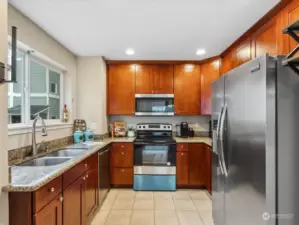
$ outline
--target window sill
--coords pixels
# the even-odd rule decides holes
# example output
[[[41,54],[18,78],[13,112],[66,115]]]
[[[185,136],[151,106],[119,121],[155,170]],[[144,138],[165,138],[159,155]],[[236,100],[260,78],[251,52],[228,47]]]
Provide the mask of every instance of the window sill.
[[[18,135],[23,134],[32,133],[32,125],[28,124],[12,124],[8,125],[8,136]],[[74,125],[72,123],[54,122],[56,123],[46,122],[46,127],[48,131],[50,130],[54,130],[70,128]],[[41,131],[41,127],[43,127],[39,124],[37,124],[36,127],[36,131],[39,132]]]

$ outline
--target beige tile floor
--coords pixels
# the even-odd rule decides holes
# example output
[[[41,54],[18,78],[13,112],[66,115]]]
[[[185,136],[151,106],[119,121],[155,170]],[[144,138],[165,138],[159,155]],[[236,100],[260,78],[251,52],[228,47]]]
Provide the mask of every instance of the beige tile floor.
[[[133,190],[125,189],[112,189],[109,193],[105,201],[93,221],[91,225],[214,225],[212,218],[212,204],[210,199],[204,190],[179,190],[175,192],[134,192]]]

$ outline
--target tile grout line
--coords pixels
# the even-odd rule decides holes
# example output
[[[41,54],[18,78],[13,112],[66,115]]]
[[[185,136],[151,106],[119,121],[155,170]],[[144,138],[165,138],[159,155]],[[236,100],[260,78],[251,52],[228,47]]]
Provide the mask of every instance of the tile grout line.
[[[133,203],[130,216],[129,223],[128,225],[132,224],[131,223],[134,210],[134,206],[136,198],[136,194],[134,190],[134,196]]]

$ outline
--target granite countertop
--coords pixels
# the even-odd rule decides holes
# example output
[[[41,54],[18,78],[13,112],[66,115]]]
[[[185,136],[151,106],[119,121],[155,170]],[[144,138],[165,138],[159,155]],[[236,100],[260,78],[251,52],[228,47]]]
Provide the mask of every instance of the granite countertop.
[[[175,139],[177,143],[204,143],[210,146],[212,146],[212,139],[208,137],[194,137],[184,138],[177,137],[173,138]]]
[[[78,156],[72,158],[66,162],[58,165],[52,166],[43,166],[37,167],[23,166],[21,167],[16,165],[11,167],[11,183],[1,189],[5,192],[30,192],[35,191],[57,177],[61,175],[68,170],[85,159],[109,145],[110,143],[117,142],[133,142],[135,138],[130,138],[126,137],[124,138],[106,138],[101,142],[94,142],[97,144],[95,145],[75,144],[68,146],[53,149],[46,153],[54,152],[60,149],[65,148],[86,148],[86,152]],[[175,137],[176,143],[204,143],[210,145],[212,142],[211,138],[194,137],[192,138],[181,138]],[[28,161],[32,159],[32,156],[16,163],[19,164]],[[44,155],[37,155],[36,158]]]

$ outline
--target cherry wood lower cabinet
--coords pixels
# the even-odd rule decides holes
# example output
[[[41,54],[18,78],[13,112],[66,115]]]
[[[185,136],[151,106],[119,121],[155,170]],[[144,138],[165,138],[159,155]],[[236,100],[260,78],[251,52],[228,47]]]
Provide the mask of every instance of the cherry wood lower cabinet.
[[[189,183],[189,175],[188,158],[188,152],[177,152],[177,165],[176,163],[177,171],[176,177],[177,181],[177,185],[188,185]]]
[[[211,173],[212,175],[211,168],[211,147],[205,144],[197,143],[190,143],[188,144],[178,144],[177,147],[177,186],[205,186],[211,192]]]
[[[62,209],[63,199],[62,195],[60,195],[53,200],[40,211],[34,215],[34,225],[62,225],[63,223],[63,211]]]
[[[111,184],[114,185],[133,185],[133,144],[131,143],[113,143],[112,146],[110,154],[110,164],[111,168],[110,172]]]
[[[96,152],[95,154],[86,159],[39,189],[33,192],[13,192],[9,193],[9,213],[10,225],[86,225],[90,224],[95,211],[97,207],[98,189],[98,156]]]

